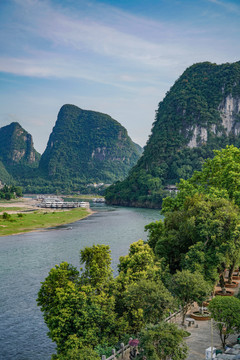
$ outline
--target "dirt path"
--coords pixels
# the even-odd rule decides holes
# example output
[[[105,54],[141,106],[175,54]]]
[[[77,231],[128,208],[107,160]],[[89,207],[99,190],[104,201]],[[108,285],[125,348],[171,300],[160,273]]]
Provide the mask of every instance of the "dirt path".
[[[16,199],[8,201],[2,202],[0,202],[0,208],[4,208],[8,209],[6,211],[10,214],[18,213],[24,211],[35,210],[39,209],[37,206],[38,202],[36,199],[28,198],[19,198],[21,199]],[[12,209],[14,210],[8,210],[11,208],[18,208],[18,210]],[[4,211],[0,211],[0,215],[1,214],[5,211],[3,210]]]

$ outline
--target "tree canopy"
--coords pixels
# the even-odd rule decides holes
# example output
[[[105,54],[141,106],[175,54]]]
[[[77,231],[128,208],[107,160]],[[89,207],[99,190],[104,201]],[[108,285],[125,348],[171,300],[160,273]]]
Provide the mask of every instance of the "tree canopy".
[[[211,315],[215,322],[215,325],[218,330],[219,335],[222,343],[223,348],[226,346],[226,341],[230,335],[240,331],[240,299],[233,297],[225,297],[217,296],[209,303],[209,308]]]
[[[187,347],[183,339],[186,334],[186,332],[180,329],[178,329],[177,325],[170,323],[160,323],[156,326],[152,325],[147,326],[140,334],[140,348],[144,349],[140,355],[140,359],[163,360],[167,360],[171,358],[175,360],[182,360],[186,359],[187,355]]]

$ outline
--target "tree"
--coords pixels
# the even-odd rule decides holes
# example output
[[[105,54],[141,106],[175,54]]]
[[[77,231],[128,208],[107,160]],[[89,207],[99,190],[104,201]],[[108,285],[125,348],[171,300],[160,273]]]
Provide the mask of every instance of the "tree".
[[[126,303],[124,299],[126,290],[129,285],[134,283],[142,279],[153,279],[156,273],[159,269],[155,262],[155,259],[153,251],[143,240],[138,240],[140,241],[135,242],[130,245],[129,254],[125,256],[121,256],[119,260],[120,262],[118,266],[119,274],[115,280],[115,288],[114,293],[116,300],[116,310],[120,317],[121,316],[128,312],[129,308],[126,308]]]
[[[83,282],[89,284],[93,287],[100,291],[102,289],[113,279],[112,275],[111,262],[110,250],[109,246],[103,245],[94,245],[91,247],[86,247],[80,251],[80,263],[85,264],[85,268],[82,272],[81,278]]]
[[[218,330],[219,335],[222,343],[222,347],[225,349],[226,341],[230,335],[240,331],[240,299],[233,297],[228,297],[216,296],[210,303],[208,307],[211,313],[211,317],[215,320],[216,324],[215,325]]]
[[[130,245],[129,254],[125,256],[121,256],[119,260],[120,264],[118,265],[119,275],[124,275],[125,278],[129,279],[129,281],[138,280],[145,277],[147,273],[152,272],[154,265],[154,254],[151,248],[143,240],[139,240]]]
[[[125,306],[126,316],[129,322],[130,331],[135,334],[143,328],[147,323],[156,324],[159,322],[164,319],[164,318],[174,306],[174,299],[170,293],[160,280],[156,281],[144,279],[139,280],[139,281],[131,283],[126,289],[123,300]]]
[[[181,180],[177,187],[178,187],[179,191],[176,198],[167,197],[163,202],[162,211],[165,213],[169,211],[175,210],[183,208],[186,197],[191,197],[196,193],[208,194],[213,198],[224,198],[232,200],[240,207],[240,149],[232,145],[220,150],[214,150],[215,155],[213,159],[207,159],[204,164],[201,171],[195,171],[192,177],[187,180]]]
[[[90,347],[79,347],[79,339],[75,336],[77,335],[71,335],[73,336],[69,336],[69,338],[66,344],[65,345],[66,349],[67,349],[63,355],[63,353],[58,355],[52,355],[52,360],[99,360],[99,356],[97,352]]]
[[[162,322],[157,325],[150,325],[143,329],[139,336],[140,340],[140,344],[139,348],[144,349],[138,358],[142,359],[161,360],[170,360],[171,358],[175,360],[182,360],[186,359],[187,355],[187,347],[183,339],[186,333],[182,330],[177,328],[176,324]]]
[[[111,273],[109,263],[111,260],[108,247],[99,245],[82,251],[82,262],[86,260],[86,264],[85,269],[80,276],[77,270],[67,263],[63,263],[50,270],[49,274],[43,283],[38,294],[37,302],[43,312],[45,321],[49,329],[49,337],[56,342],[58,356],[65,356],[70,351],[75,351],[74,348],[81,349],[85,347],[93,348],[98,345],[114,345],[119,339],[120,334],[125,331],[125,323],[120,319],[116,320],[115,305],[115,299],[111,294],[106,283],[111,280]]]
[[[220,278],[220,283],[223,289],[225,288],[224,277],[224,271],[227,265],[231,265],[232,261],[237,258],[240,251],[240,238],[239,231],[240,225],[239,208],[230,201],[223,198],[214,198],[208,195],[196,193],[191,197],[186,197],[179,208],[166,213],[164,222],[155,224],[151,226],[149,238],[151,244],[156,244],[154,250],[157,256],[164,259],[169,266],[171,273],[173,273],[184,268],[188,268],[192,271],[200,271],[206,279],[215,282]],[[153,239],[157,237],[159,240]]]
[[[192,273],[188,270],[182,270],[182,272],[178,271],[173,275],[172,282],[172,292],[177,298],[182,308],[182,325],[184,325],[185,317],[190,306],[195,301],[199,303],[203,301],[210,292],[211,291],[211,287],[204,279],[202,275],[196,272]]]

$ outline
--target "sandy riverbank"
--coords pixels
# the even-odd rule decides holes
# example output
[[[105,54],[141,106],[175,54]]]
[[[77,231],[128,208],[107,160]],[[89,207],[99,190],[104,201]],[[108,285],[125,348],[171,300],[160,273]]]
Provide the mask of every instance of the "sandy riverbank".
[[[0,201],[0,214],[1,214],[5,211],[9,213],[10,214],[18,213],[18,212],[34,210],[39,210],[39,208],[37,206],[38,202],[36,199],[28,198],[21,198],[17,199],[13,199],[9,201]]]

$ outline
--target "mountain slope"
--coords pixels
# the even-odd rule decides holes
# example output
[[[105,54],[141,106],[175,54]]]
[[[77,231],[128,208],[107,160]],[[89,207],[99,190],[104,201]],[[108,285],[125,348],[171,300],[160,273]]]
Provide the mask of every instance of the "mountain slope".
[[[0,162],[0,186],[1,188],[2,184],[12,184],[14,181],[12,177],[7,171],[5,167],[1,161]]]
[[[47,147],[40,160],[39,169],[44,176],[50,179],[64,182],[69,180],[76,181],[80,180],[86,182],[100,182],[109,183],[126,177],[130,168],[135,165],[141,154],[141,150],[138,145],[134,144],[128,135],[126,129],[108,115],[93,111],[83,110],[73,105],[64,105],[59,112],[57,120],[49,139]]]
[[[160,207],[162,199],[166,194],[165,188],[170,184],[175,184],[181,178],[187,178],[192,175],[194,170],[200,170],[203,160],[209,157],[213,157],[213,149],[219,149],[224,147],[228,144],[240,145],[240,62],[229,64],[217,65],[207,62],[194,65],[187,69],[176,82],[159,105],[151,135],[142,156],[127,178],[122,182],[107,188],[106,196],[108,203],[131,206]]]
[[[21,127],[19,123],[14,122],[9,125],[0,128],[0,160],[2,163],[1,170],[4,166],[5,171],[14,177],[21,178],[27,172],[34,168],[38,167],[39,160],[41,155],[34,149],[33,144],[32,136],[25,130]],[[5,178],[7,176],[5,172]]]

